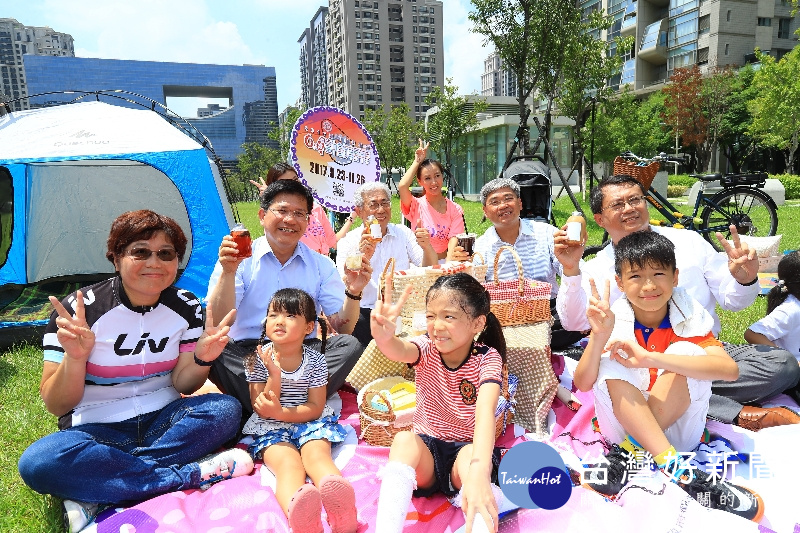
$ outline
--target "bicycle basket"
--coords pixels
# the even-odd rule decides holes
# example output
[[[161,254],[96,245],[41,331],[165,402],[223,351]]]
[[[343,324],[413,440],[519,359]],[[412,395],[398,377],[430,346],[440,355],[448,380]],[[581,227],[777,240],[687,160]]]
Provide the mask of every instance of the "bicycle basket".
[[[753,186],[751,185],[763,186],[767,178],[767,174],[763,173],[754,173],[750,174],[733,174],[727,175],[720,179],[720,184],[724,187],[731,187],[739,185]]]
[[[630,175],[642,184],[644,190],[649,189],[656,174],[660,167],[660,163],[656,161],[644,166],[637,165],[637,163],[628,161],[618,155],[613,162],[613,171],[615,175],[621,174]]]

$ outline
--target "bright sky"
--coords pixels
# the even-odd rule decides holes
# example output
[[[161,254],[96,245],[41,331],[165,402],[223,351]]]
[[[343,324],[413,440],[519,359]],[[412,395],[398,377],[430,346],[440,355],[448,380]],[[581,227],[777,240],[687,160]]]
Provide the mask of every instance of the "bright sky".
[[[49,26],[57,31],[71,34],[75,41],[76,57],[227,64],[262,64],[276,68],[279,112],[300,96],[298,39],[319,7],[326,4],[327,0],[85,0],[74,2],[60,0],[0,0],[0,18],[13,17],[23,24],[33,26]],[[462,94],[480,92],[480,76],[483,71],[483,60],[491,50],[483,48],[481,36],[470,32],[471,25],[466,16],[471,6],[468,0],[445,0],[443,9],[446,22],[444,26],[445,76],[451,78]],[[197,106],[203,107],[206,103],[194,101],[175,111],[185,116],[195,116]]]

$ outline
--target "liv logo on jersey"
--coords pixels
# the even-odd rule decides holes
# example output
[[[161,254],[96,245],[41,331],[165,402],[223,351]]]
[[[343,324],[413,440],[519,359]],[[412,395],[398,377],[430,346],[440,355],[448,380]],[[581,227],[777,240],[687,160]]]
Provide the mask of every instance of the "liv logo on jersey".
[[[533,441],[526,441],[518,444],[508,450],[502,457],[498,472],[498,480],[505,497],[522,508],[535,509],[539,508],[553,510],[561,507],[571,498],[572,484],[563,461],[555,449],[544,443]]]
[[[159,353],[164,350],[170,338],[166,337],[157,342],[153,339],[149,339],[149,333],[144,333],[133,349],[123,348],[123,345],[127,337],[127,334],[120,334],[114,344],[114,350],[116,354],[120,356],[135,355],[140,354],[144,348],[146,342],[149,348],[150,353]]]

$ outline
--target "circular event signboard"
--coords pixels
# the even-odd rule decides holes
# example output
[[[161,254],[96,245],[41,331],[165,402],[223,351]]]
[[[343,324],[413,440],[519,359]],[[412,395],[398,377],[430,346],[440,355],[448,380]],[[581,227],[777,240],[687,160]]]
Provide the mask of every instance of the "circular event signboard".
[[[354,206],[354,191],[362,184],[380,180],[380,165],[377,151],[367,130],[360,122],[347,113],[337,108],[324,106],[310,109],[303,114],[294,125],[290,140],[290,158],[299,178],[311,190],[313,195],[322,206],[338,212],[350,212]]]

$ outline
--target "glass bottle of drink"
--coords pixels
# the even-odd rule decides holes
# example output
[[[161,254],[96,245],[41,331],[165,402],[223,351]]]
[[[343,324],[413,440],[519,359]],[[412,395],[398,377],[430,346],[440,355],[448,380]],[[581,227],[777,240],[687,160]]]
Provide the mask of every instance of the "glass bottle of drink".
[[[369,215],[369,223],[370,235],[374,242],[379,242],[382,240],[382,230],[380,225],[377,220],[375,216]]]
[[[574,211],[566,222],[567,230],[567,243],[571,246],[577,246],[585,244],[588,238],[586,226],[586,221],[583,215],[580,211]]]

